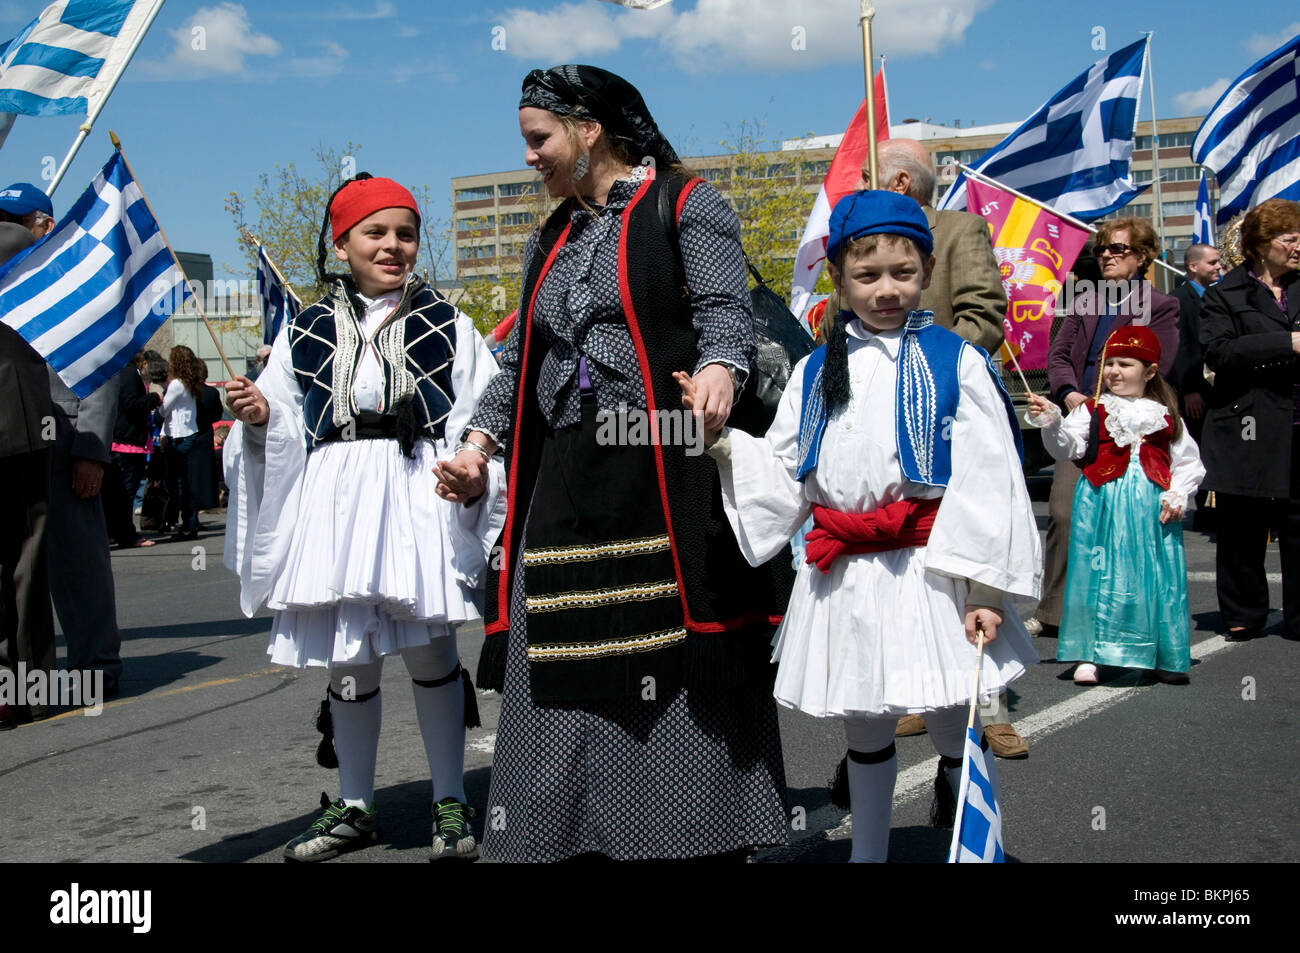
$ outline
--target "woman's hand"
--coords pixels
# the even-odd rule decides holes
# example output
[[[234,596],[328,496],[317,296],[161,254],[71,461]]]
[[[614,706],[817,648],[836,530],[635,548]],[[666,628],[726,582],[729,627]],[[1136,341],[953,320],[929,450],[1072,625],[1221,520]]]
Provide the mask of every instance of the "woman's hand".
[[[724,427],[730,414],[735,393],[732,375],[724,365],[714,363],[706,366],[694,376],[690,404],[686,404],[684,393],[683,404],[699,417],[706,431],[718,432]]]
[[[1162,500],[1161,505],[1160,520],[1162,524],[1167,524],[1171,522],[1181,520],[1183,516],[1183,507],[1172,507],[1166,502]]]
[[[225,383],[227,405],[236,418],[247,424],[254,425],[265,425],[269,419],[269,405],[262,393],[250,379],[242,375]]]
[[[488,474],[488,457],[471,447],[457,453],[452,459],[435,464],[433,471],[439,480],[436,491],[439,496],[451,502],[462,503],[475,499],[486,491]],[[497,446],[491,438],[481,432],[473,431],[468,436],[467,441],[480,445],[489,453],[495,453]]]
[[[1300,332],[1291,332],[1291,345],[1294,353],[1300,354]]]
[[[965,611],[965,629],[967,640],[973,644],[978,644],[977,629],[982,629],[986,646],[997,638],[998,628],[1003,623],[1003,616],[1000,610],[994,607],[975,605],[967,605]]]
[[[698,385],[699,377],[693,378],[684,372],[679,371],[672,374],[682,390],[682,403],[685,408],[695,414],[696,418],[701,422],[705,445],[712,446],[717,440],[727,415],[723,414],[722,421],[715,427],[710,425],[708,416],[703,414],[697,409],[700,405],[701,395]],[[710,365],[705,371],[718,366]]]
[[[1074,409],[1087,400],[1087,396],[1078,391],[1073,391],[1064,398],[1066,406],[1068,412],[1072,412]]]

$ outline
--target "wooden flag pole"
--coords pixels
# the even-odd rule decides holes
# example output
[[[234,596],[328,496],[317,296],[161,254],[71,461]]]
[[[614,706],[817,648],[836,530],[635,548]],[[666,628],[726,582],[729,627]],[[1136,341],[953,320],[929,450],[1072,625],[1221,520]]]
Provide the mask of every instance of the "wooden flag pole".
[[[968,730],[973,729],[974,721],[978,705],[978,694],[985,638],[982,623],[977,622],[977,657],[973,677],[971,692],[971,700],[967,726]]]
[[[122,150],[120,141],[114,132],[110,130],[110,138],[114,147],[121,156],[124,165],[139,189],[146,208],[157,225],[159,232],[181,275],[187,289],[193,290],[181,264],[168,240],[157,216],[153,211],[141,186]],[[204,313],[201,296],[196,295],[195,300],[199,315],[210,334],[227,372],[229,380],[233,380],[237,377],[226,356],[215,331]]]
[[[872,23],[876,12],[870,0],[860,0],[860,23],[862,31],[863,56],[866,91],[865,99],[868,142],[868,154],[869,186],[874,189],[882,188],[878,176],[878,170],[875,87],[873,74]]]

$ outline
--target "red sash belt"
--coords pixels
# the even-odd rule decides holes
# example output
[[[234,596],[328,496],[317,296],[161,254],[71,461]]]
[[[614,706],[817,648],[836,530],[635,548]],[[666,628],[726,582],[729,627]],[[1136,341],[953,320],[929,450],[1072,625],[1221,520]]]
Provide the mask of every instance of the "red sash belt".
[[[905,498],[867,513],[851,514],[813,504],[814,528],[805,535],[806,562],[815,563],[822,572],[827,572],[840,555],[879,552],[926,545],[939,507],[940,499],[909,500]]]

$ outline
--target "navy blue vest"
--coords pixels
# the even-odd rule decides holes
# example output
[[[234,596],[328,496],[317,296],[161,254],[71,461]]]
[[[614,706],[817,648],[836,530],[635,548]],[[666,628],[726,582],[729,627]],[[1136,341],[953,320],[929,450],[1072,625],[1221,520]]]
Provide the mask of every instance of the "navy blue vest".
[[[452,365],[455,355],[456,309],[421,279],[412,277],[397,308],[373,336],[384,373],[383,412],[391,415],[399,401],[410,399],[420,430],[427,436],[440,440],[455,397],[452,385]],[[344,282],[337,282],[327,296],[300,313],[287,330],[294,373],[304,394],[303,415],[308,450],[335,435],[359,415],[351,388],[365,342]],[[346,395],[346,401],[335,401],[335,395]]]
[[[913,310],[907,320],[900,343],[896,381],[896,444],[901,470],[909,481],[925,485],[946,487],[952,476],[950,426],[955,419],[960,395],[959,362],[963,349],[973,347],[953,332],[933,324],[933,312]],[[820,377],[828,348],[824,345],[809,356],[804,368],[796,477],[801,481],[816,467],[827,418]],[[1003,400],[1019,455],[1023,462],[1023,445],[1011,399],[987,356],[979,350]],[[855,316],[842,312],[839,320],[851,319]]]

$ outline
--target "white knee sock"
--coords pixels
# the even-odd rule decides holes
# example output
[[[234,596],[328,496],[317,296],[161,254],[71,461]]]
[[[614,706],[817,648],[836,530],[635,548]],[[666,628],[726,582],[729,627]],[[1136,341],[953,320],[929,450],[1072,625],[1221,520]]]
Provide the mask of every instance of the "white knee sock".
[[[849,719],[845,723],[849,752],[847,764],[852,820],[852,846],[851,863],[883,863],[887,861],[893,797],[898,765],[893,743],[897,718],[879,719]],[[886,754],[885,759],[869,763],[854,761],[855,754],[872,760]]]
[[[382,698],[379,693],[363,701],[342,701],[332,696],[330,707],[334,733],[334,741],[339,763],[340,796],[347,805],[370,809],[374,800],[374,782],[382,713]],[[382,662],[376,662],[369,665],[335,669],[331,678],[331,688],[335,695],[342,695],[345,699],[363,697],[378,688]]]
[[[454,636],[438,638],[428,646],[404,650],[402,655],[413,680],[412,686],[418,719],[430,769],[434,803],[451,796],[465,802],[464,781],[464,697]],[[436,687],[427,687],[414,682],[438,680],[455,671],[457,676]]]

